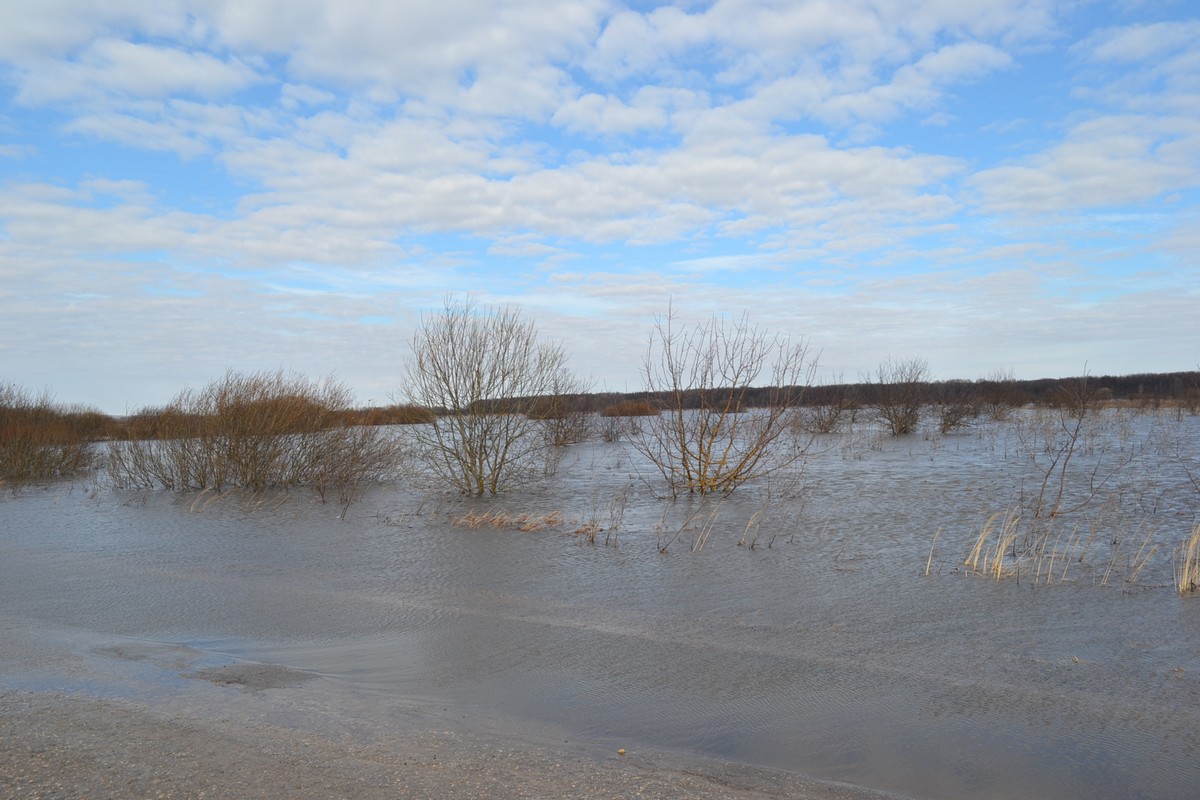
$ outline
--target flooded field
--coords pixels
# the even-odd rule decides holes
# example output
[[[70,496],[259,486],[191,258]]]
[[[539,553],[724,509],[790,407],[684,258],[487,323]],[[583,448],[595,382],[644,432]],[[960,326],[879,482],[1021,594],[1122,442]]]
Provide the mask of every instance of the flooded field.
[[[953,434],[886,438],[869,426],[815,439],[802,473],[744,486],[728,498],[667,498],[641,458],[624,442],[573,445],[551,480],[495,499],[467,500],[404,483],[374,487],[346,510],[302,492],[270,496],[120,492],[81,483],[7,491],[0,503],[0,605],[8,625],[76,632],[89,641],[120,640],[107,651],[138,663],[186,647],[191,664],[218,670],[233,664],[271,665],[303,677],[307,701],[327,708],[330,719],[386,728],[407,704],[502,735],[510,726],[629,749],[646,746],[785,770],[921,798],[1146,798],[1191,796],[1200,782],[1200,597],[1180,596],[1173,587],[1173,553],[1200,518],[1200,417],[1107,412],[1090,429],[1065,469],[1032,412]],[[990,517],[1016,519],[992,573],[963,566]],[[1059,498],[1058,515],[1029,516],[1037,498]],[[38,689],[36,673],[11,674],[0,682]]]

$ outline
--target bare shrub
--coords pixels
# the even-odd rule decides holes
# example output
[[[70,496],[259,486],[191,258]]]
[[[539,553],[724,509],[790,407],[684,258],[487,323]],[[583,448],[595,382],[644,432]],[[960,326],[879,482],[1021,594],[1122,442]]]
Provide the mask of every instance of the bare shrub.
[[[1131,446],[1114,449],[1093,446],[1091,442],[1098,434],[1097,394],[1086,375],[1061,383],[1052,394],[1054,406],[1032,418],[1032,423],[1018,426],[1017,433],[1022,449],[1039,476],[1036,491],[1028,501],[1028,511],[1033,518],[1051,517],[1085,508],[1129,464],[1141,453],[1139,447]],[[1086,449],[1091,450],[1089,464],[1076,471],[1077,458]],[[1073,485],[1074,496],[1068,504],[1068,487]]]
[[[557,460],[544,421],[535,416],[539,399],[552,394],[565,369],[565,353],[559,345],[539,343],[535,324],[510,307],[479,309],[469,300],[457,306],[448,298],[441,314],[426,317],[414,335],[403,394],[413,405],[444,410],[431,423],[413,428],[417,457],[435,478],[468,495],[495,494],[518,483],[538,480],[552,470]]]
[[[601,439],[606,442],[616,442],[634,434],[640,429],[637,418],[658,416],[661,410],[659,406],[643,400],[625,400],[603,407],[599,413],[599,428]]]
[[[1093,386],[1086,373],[1082,376],[1059,383],[1050,394],[1048,404],[1052,407],[1066,412],[1071,418],[1081,420],[1097,409],[1101,401],[1111,397],[1111,392],[1107,392],[1107,397],[1101,394],[1101,390]]]
[[[610,443],[620,441],[635,429],[635,424],[628,418],[611,416],[600,418],[598,428],[601,440]]]
[[[854,388],[845,384],[839,374],[837,383],[826,386],[815,387],[812,393],[814,402],[808,403],[800,410],[797,420],[802,430],[815,434],[827,434],[835,432],[848,420],[852,420],[858,407],[858,401]]]
[[[642,369],[647,390],[662,397],[667,406],[660,415],[649,418],[634,437],[634,445],[658,469],[674,495],[681,491],[703,494],[731,492],[746,481],[767,475],[804,459],[807,444],[789,434],[796,406],[811,379],[816,364],[809,358],[806,343],[768,334],[751,325],[746,315],[732,321],[715,318],[680,332],[671,311],[653,329]],[[755,390],[759,380],[769,385]]]
[[[319,383],[281,372],[232,373],[200,390],[183,390],[165,409],[140,415],[145,437],[110,443],[108,454],[109,477],[118,488],[163,488],[179,491],[240,487],[255,490],[311,486],[323,496],[332,488],[343,502],[350,502],[360,484],[388,472],[394,466],[395,448],[381,429],[347,423],[350,392],[331,379]]]
[[[591,388],[589,384],[566,369],[560,369],[553,381],[550,394],[536,399],[528,415],[543,422],[546,435],[553,446],[562,447],[590,440],[595,432],[594,415],[587,402],[587,395]]]
[[[14,384],[0,384],[0,480],[24,481],[49,479],[76,475],[91,469],[95,464],[90,442],[103,435],[104,423],[93,419],[108,420],[103,414],[84,409],[67,410],[56,405],[48,391],[36,397]]]
[[[960,381],[950,381],[941,384],[935,389],[933,411],[938,422],[941,433],[946,434],[965,427],[978,417],[980,412],[977,397],[970,384]]]
[[[979,381],[981,411],[995,421],[1006,421],[1014,410],[1025,402],[1021,391],[1018,387],[1012,370],[997,369],[992,371],[988,377]]]
[[[902,360],[889,357],[878,368],[873,376],[868,376],[868,382],[873,383],[873,396],[870,404],[879,420],[884,424],[893,436],[908,435],[916,430],[921,420],[923,385],[929,373],[928,363],[925,359],[916,357]]]

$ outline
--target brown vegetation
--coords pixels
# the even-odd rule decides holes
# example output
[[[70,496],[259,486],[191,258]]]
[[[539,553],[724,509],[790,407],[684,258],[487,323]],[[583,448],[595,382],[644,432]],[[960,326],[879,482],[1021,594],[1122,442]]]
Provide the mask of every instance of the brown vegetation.
[[[367,425],[405,425],[428,424],[435,421],[437,414],[434,410],[425,407],[408,404],[394,404],[386,407],[375,407],[345,412],[344,418],[347,423]]]
[[[600,416],[608,418],[615,417],[649,417],[659,415],[661,411],[660,407],[644,400],[625,400],[605,406],[600,411]]]
[[[166,408],[136,415],[139,438],[110,443],[108,454],[109,478],[120,488],[163,488],[179,491],[240,487],[255,490],[311,486],[323,496],[332,488],[343,502],[351,500],[360,484],[392,470],[396,448],[380,429],[353,423],[347,415],[349,392],[331,379],[320,383],[281,373],[229,374],[199,391],[183,390]]]
[[[926,382],[929,372],[928,362],[922,358],[894,359],[890,358],[881,363],[874,375],[869,404],[893,436],[901,436],[915,432],[920,421],[922,408],[927,402]]]
[[[107,418],[98,412],[85,409],[65,409],[55,404],[48,392],[35,397],[16,385],[0,383],[0,480],[22,481],[50,479],[77,475],[94,467],[92,443],[103,436]]]

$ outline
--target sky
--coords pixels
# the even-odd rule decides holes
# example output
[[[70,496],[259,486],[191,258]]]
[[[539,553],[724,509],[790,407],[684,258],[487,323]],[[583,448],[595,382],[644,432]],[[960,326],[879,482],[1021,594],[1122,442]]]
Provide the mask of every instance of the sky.
[[[746,314],[762,331],[805,341],[820,363],[818,381],[859,381],[887,359],[925,358],[933,378],[981,378],[1002,370],[1022,379],[1200,369],[1200,10],[1194,2],[798,0],[640,2],[548,0],[0,0],[0,380],[118,415],[159,404],[232,371],[282,370],[341,381],[365,405],[399,400],[414,330],[453,297],[485,306],[516,304],[597,391],[639,391],[648,336],[670,308],[681,323]]]

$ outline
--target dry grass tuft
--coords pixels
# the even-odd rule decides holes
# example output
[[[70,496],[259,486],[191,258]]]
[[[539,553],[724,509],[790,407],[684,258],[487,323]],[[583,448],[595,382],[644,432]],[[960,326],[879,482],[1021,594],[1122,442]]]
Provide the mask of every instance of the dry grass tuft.
[[[474,529],[483,527],[500,528],[511,528],[523,532],[530,532],[561,527],[565,521],[564,515],[557,511],[539,515],[531,513],[512,514],[503,510],[477,512],[469,511],[453,521],[456,526]]]
[[[603,530],[599,523],[594,520],[584,522],[571,533],[581,538],[592,544],[596,543],[599,535]]]
[[[1181,594],[1187,594],[1200,591],[1200,522],[1193,527],[1190,537],[1181,544],[1176,553],[1175,567],[1174,572],[1176,589]]]
[[[974,545],[964,561],[965,566],[973,573],[992,577],[999,580],[1014,569],[1013,565],[1004,559],[1013,552],[1020,523],[1020,516],[1014,509],[1002,514],[998,513],[991,515],[982,527]]]

